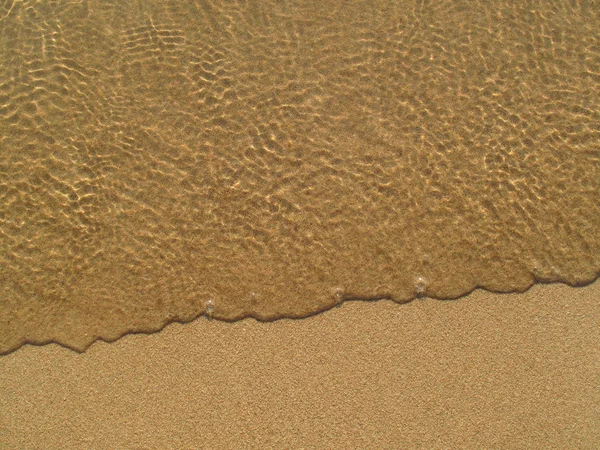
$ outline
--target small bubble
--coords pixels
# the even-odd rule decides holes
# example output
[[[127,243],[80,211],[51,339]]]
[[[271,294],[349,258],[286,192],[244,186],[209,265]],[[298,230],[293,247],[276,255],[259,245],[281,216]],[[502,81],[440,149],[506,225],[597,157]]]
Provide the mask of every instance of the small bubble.
[[[340,287],[338,287],[333,290],[334,297],[337,304],[337,306],[341,306],[343,302],[344,298],[344,289]]]
[[[205,310],[204,315],[205,315],[207,319],[211,320],[213,318],[214,308],[214,302],[212,299],[208,299],[205,304]]]
[[[416,296],[417,298],[421,298],[425,296],[426,286],[426,282],[424,278],[420,276],[419,276],[415,285],[415,290]]]

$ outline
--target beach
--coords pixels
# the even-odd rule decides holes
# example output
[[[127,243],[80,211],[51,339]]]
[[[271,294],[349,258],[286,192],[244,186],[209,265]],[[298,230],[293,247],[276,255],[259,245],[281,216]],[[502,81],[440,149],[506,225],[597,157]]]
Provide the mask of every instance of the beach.
[[[378,0],[321,1],[155,0],[102,0],[35,2],[8,0],[0,4],[0,449],[445,448],[600,449],[600,53],[600,11],[590,2],[499,2]]]

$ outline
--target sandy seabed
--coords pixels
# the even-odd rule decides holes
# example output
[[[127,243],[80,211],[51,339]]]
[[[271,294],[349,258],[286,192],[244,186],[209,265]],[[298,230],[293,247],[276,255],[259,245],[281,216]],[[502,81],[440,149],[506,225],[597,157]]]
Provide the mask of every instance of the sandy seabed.
[[[111,341],[128,332],[160,330],[167,322],[187,322],[204,313],[219,319],[306,317],[351,298],[392,298],[402,303],[418,296],[457,299],[478,286],[494,292],[523,291],[535,282],[591,283],[600,273],[600,12],[589,2],[480,2],[475,9],[470,1],[420,2],[389,0],[263,2],[151,0],[130,1],[2,2],[0,17],[0,353],[12,352],[23,344],[55,341],[82,351],[99,337]]]
[[[173,324],[155,335],[128,335],[113,344],[98,342],[82,355],[57,345],[28,346],[0,358],[0,448],[32,449],[245,448],[600,448],[600,282],[576,289],[561,284],[537,285],[522,294],[492,294],[479,290],[457,301],[417,300],[401,306],[390,301],[346,303],[341,307],[307,319],[262,323],[252,320],[229,323],[200,319],[186,325]]]

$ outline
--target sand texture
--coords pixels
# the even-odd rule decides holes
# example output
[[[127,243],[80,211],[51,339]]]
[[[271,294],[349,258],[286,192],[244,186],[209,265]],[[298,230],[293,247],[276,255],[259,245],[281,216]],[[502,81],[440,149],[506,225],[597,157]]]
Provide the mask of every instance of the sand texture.
[[[401,303],[417,297],[456,298],[479,286],[494,291],[524,290],[537,281],[560,281],[575,285],[594,281],[600,270],[600,11],[587,2],[495,2],[323,1],[153,1],[125,2],[90,0],[83,2],[7,1],[0,12],[0,354],[28,343],[58,342],[82,351],[96,339],[114,340],[129,331],[154,331],[175,320],[188,321],[203,313],[219,319],[304,317],[352,298],[389,298]]]
[[[455,301],[419,300],[401,306],[392,302],[350,302],[313,318],[262,323],[251,319],[230,323],[201,319],[186,325],[173,324],[155,335],[130,335],[112,344],[97,342],[82,355],[57,345],[27,346],[0,359],[0,448],[5,449],[278,449],[333,449],[337,448],[404,449],[600,449],[600,282],[584,288],[572,288],[561,285],[537,285],[523,294],[491,294],[479,291]]]

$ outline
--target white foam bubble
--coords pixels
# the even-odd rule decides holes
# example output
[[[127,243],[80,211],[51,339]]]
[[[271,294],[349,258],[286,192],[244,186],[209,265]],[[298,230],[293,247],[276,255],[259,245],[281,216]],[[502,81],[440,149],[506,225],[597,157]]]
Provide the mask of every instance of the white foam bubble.
[[[425,297],[426,293],[426,289],[427,285],[426,281],[423,277],[419,276],[418,276],[416,280],[415,287],[415,293],[417,298]]]
[[[206,318],[210,320],[211,319],[213,318],[214,308],[214,303],[213,299],[207,299],[205,303],[205,310],[204,314]]]
[[[343,302],[345,290],[341,287],[335,287],[337,288],[333,289],[333,293],[337,306],[341,306]]]

